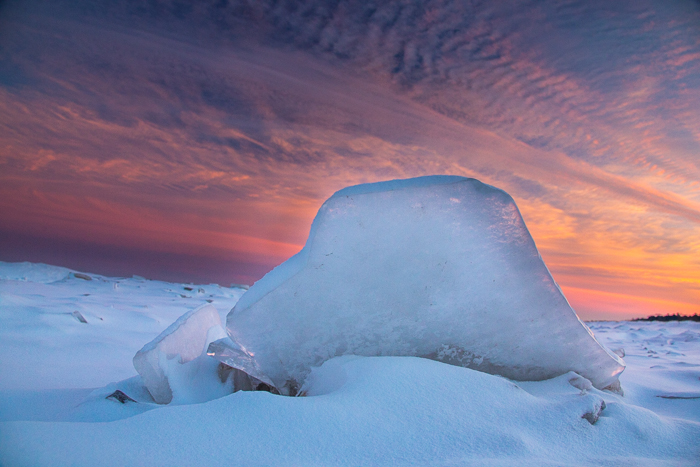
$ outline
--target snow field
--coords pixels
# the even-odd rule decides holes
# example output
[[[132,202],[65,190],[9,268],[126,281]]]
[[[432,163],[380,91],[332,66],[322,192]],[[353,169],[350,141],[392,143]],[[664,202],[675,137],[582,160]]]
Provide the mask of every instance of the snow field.
[[[696,466],[700,455],[700,327],[697,323],[589,322],[599,341],[611,348],[625,348],[627,368],[620,378],[625,396],[595,389],[574,373],[539,382],[516,382],[468,369],[413,357],[336,357],[313,369],[303,389],[307,397],[285,397],[262,392],[240,392],[201,404],[154,404],[130,363],[134,353],[186,312],[210,301],[223,316],[244,291],[216,286],[195,286],[138,279],[116,279],[90,274],[91,281],[78,278],[74,272],[50,266],[0,263],[0,350],[2,369],[0,396],[0,466],[127,465],[142,466],[251,465],[485,465]],[[108,396],[118,388],[137,401],[122,404]],[[599,409],[601,399],[607,405],[593,425],[582,416]],[[69,313],[79,309],[88,323],[82,323]]]
[[[246,290],[238,288],[228,288],[213,284],[206,285],[176,284],[139,278],[110,278],[95,274],[76,273],[91,280],[82,279],[69,269],[41,264],[0,262],[0,389],[51,389],[99,387],[114,381],[129,378],[135,374],[132,359],[138,350],[186,312],[210,301],[224,316]],[[73,314],[77,310],[88,323],[82,323]]]
[[[316,383],[326,387],[329,381],[346,380],[330,392],[304,397],[290,398],[262,392],[241,392],[202,404],[166,407],[109,423],[47,423],[25,422],[5,423],[0,447],[5,465],[428,465],[498,464],[509,465],[664,465],[695,465],[697,450],[694,443],[700,433],[699,424],[663,418],[646,409],[624,403],[621,398],[594,390],[586,395],[569,384],[570,374],[537,384],[536,396],[503,378],[415,357],[343,357],[329,361],[317,371]],[[601,398],[609,400],[601,417],[594,426],[581,417]],[[118,404],[106,399],[102,404]]]

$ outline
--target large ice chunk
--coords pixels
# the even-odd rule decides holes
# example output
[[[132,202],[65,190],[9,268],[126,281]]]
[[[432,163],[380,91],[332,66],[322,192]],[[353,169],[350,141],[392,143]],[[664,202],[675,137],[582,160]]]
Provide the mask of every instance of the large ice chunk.
[[[266,275],[245,293],[227,317],[227,328],[233,341],[255,359],[260,370],[284,393],[294,393],[311,369],[333,357],[349,354],[369,356],[421,356],[519,380],[543,380],[573,371],[590,380],[599,389],[615,383],[624,366],[622,360],[598,343],[588,328],[578,319],[544,264],[512,198],[503,191],[473,179],[449,176],[437,176],[353,186],[339,191],[324,203],[314,220],[307,243],[299,253]],[[235,357],[221,357],[236,368]]]
[[[190,367],[185,368],[185,364],[198,358],[205,352],[211,342],[226,337],[226,332],[223,328],[218,311],[211,304],[206,304],[188,312],[179,318],[156,338],[147,344],[134,356],[133,361],[134,366],[143,379],[144,384],[156,402],[162,404],[170,403],[173,398],[173,391],[168,378],[174,374],[192,372]],[[178,372],[177,367],[181,367],[187,371]]]

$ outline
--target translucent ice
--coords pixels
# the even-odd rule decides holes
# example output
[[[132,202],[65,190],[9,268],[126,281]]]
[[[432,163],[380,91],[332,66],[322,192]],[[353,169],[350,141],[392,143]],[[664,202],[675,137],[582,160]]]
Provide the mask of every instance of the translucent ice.
[[[183,372],[192,372],[190,368],[184,365],[201,356],[211,342],[226,336],[218,312],[212,305],[206,304],[188,312],[179,318],[155,339],[147,344],[134,356],[133,361],[134,366],[143,379],[144,384],[156,402],[163,404],[170,403],[173,398],[173,391],[168,377],[178,376],[178,367],[183,367]]]
[[[545,266],[512,198],[501,190],[472,179],[445,175],[354,186],[341,190],[325,202],[315,218],[305,248],[269,273],[246,292],[227,317],[227,329],[237,348],[225,355],[222,340],[212,353],[223,362],[244,371],[253,356],[258,368],[282,393],[294,393],[311,369],[336,356],[351,354],[370,356],[421,356],[518,380],[543,380],[573,371],[590,380],[597,389],[614,384],[624,367],[621,359],[598,343],[588,328],[579,320]],[[234,355],[242,348],[246,354],[238,366]]]

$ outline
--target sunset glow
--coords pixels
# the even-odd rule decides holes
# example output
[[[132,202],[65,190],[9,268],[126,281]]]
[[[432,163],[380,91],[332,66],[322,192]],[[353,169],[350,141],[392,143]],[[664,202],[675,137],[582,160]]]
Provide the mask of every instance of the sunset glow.
[[[609,6],[604,2],[574,2],[571,11],[544,3],[532,10],[518,2],[490,9],[439,2],[381,30],[379,12],[358,30],[359,6],[336,11],[321,33],[312,29],[299,13],[285,12],[290,39],[273,33],[276,11],[262,10],[249,36],[235,18],[212,33],[197,14],[152,25],[126,9],[92,16],[41,4],[34,9],[11,3],[0,8],[0,261],[37,261],[115,275],[137,274],[170,280],[251,283],[302,248],[317,208],[337,190],[352,184],[433,174],[470,176],[508,191],[516,201],[547,266],[576,311],[585,319],[631,318],[653,314],[700,312],[700,7],[697,2],[648,1]]]

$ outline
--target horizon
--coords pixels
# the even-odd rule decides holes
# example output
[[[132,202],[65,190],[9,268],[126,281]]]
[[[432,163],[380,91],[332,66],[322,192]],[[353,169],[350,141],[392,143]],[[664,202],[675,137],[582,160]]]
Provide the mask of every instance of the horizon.
[[[507,191],[515,200],[550,272],[581,319],[611,320],[700,311],[700,97],[700,2],[571,2],[564,6],[516,1],[489,6],[432,0],[420,5],[392,1],[372,8],[361,2],[237,2],[187,3],[122,1],[118,2],[4,2],[0,11],[0,262],[41,262],[108,276],[137,276],[183,283],[251,284],[301,249],[319,206],[336,191],[355,184],[436,174],[472,177]]]

